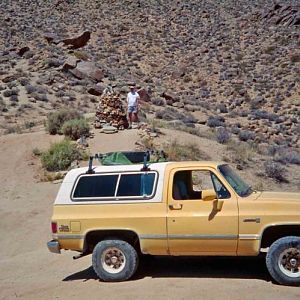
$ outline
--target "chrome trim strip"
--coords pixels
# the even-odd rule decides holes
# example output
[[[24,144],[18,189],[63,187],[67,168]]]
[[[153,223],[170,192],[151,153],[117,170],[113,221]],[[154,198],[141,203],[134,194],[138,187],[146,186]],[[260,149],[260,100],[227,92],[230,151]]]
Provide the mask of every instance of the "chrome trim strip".
[[[238,235],[219,235],[211,234],[213,235],[201,234],[182,234],[160,235],[153,235],[149,234],[151,235],[139,235],[140,239],[167,239],[172,240],[176,239],[187,240],[193,240],[197,239],[202,240],[234,240],[238,239]]]
[[[260,235],[256,234],[239,234],[239,239],[242,240],[260,240]]]
[[[142,239],[167,239],[167,235],[165,234],[160,234],[154,235],[148,234],[150,235],[139,235],[139,238]]]
[[[54,235],[52,236],[56,239],[84,239],[84,235],[77,235],[69,234],[71,235],[56,234],[58,235]]]

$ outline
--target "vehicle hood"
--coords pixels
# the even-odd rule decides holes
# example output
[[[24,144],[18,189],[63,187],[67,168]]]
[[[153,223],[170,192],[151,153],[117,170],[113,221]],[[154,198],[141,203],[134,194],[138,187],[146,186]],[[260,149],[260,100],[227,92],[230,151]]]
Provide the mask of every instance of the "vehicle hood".
[[[265,192],[261,192],[259,196],[258,195],[257,200],[262,201],[282,201],[280,202],[289,201],[298,201],[300,204],[300,193],[281,192],[269,192],[263,191]]]

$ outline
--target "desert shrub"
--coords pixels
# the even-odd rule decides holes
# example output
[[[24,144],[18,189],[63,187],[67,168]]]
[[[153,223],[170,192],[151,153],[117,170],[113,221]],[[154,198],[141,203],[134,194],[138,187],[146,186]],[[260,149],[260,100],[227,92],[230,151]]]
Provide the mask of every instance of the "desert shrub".
[[[239,139],[242,141],[254,140],[255,136],[255,133],[251,131],[247,130],[243,130],[245,131],[240,131],[238,135]]]
[[[218,129],[216,133],[216,138],[218,142],[219,143],[223,144],[227,143],[230,139],[230,133],[223,127],[222,127]]]
[[[239,134],[241,130],[237,125],[233,125],[231,128],[231,132],[234,134]]]
[[[33,128],[36,124],[34,121],[25,121],[24,125],[25,129],[29,129]]]
[[[227,145],[227,150],[230,151],[231,155],[230,154],[231,161],[241,165],[246,165],[251,161],[253,160],[254,154],[255,152],[253,147],[246,143],[243,143],[231,140]]]
[[[15,125],[13,126],[6,126],[5,128],[5,132],[4,132],[5,134],[18,133],[18,134],[22,133],[22,129],[19,125]]]
[[[27,94],[31,94],[35,92],[36,92],[36,87],[33,86],[29,84],[28,83],[25,87]]]
[[[23,77],[22,77],[18,79],[19,83],[23,86],[24,86],[28,85],[30,81],[29,78]]]
[[[275,153],[273,149],[274,161],[279,162],[283,164],[293,164],[300,165],[300,153],[296,151],[290,149],[286,147],[279,147],[275,148]]]
[[[55,95],[56,97],[61,98],[65,96],[65,92],[62,90],[60,90],[56,92]]]
[[[167,121],[180,120],[184,123],[196,123],[197,120],[190,114],[188,113],[182,113],[173,108],[169,107],[168,107],[164,109],[156,112],[155,117],[156,115],[156,118],[165,120]]]
[[[61,134],[61,129],[64,123],[67,121],[74,119],[78,119],[81,117],[80,113],[74,110],[70,110],[62,109],[58,111],[50,113],[47,117],[46,128],[50,134]]]
[[[40,94],[46,94],[48,92],[47,88],[43,87],[45,86],[38,85],[37,87],[36,85],[36,92]]]
[[[46,94],[44,94],[34,93],[33,95],[34,99],[36,99],[38,101],[47,102],[48,100],[48,98]]]
[[[46,151],[42,153],[41,157],[42,165],[47,171],[56,171],[65,170],[70,166],[72,162],[76,160],[80,160],[84,158],[84,153],[76,147],[77,146],[68,140],[64,140],[57,143],[52,144],[50,148]]]
[[[10,97],[10,101],[13,102],[18,102],[19,100],[17,95],[13,95],[11,96]]]
[[[79,51],[77,50],[73,52],[74,56],[78,59],[83,60],[88,60],[89,58],[89,57],[88,53],[87,53],[83,51]]]
[[[10,89],[12,89],[17,86],[17,82],[16,81],[12,81],[7,83],[7,87]]]
[[[265,172],[267,176],[276,180],[276,181],[283,182],[287,182],[287,179],[285,178],[286,170],[283,166],[276,162],[272,161],[266,161],[264,164]]]
[[[89,134],[89,130],[90,130],[88,122],[84,119],[83,118],[79,119],[75,119],[67,121],[63,124],[62,129],[63,134],[73,140],[77,140],[78,139],[82,136],[86,136]]]
[[[270,45],[268,46],[264,49],[263,50],[264,53],[267,54],[271,54],[276,50],[276,46],[274,45]]]
[[[42,153],[40,149],[36,147],[32,150],[33,155],[36,156],[40,156]]]
[[[290,57],[290,61],[293,63],[295,63],[300,62],[300,52],[299,54],[295,53],[294,55],[293,53]]]
[[[60,60],[55,58],[49,58],[45,60],[47,61],[45,62],[46,66],[51,67],[58,67],[64,63]]]
[[[173,161],[195,160],[209,160],[210,156],[201,150],[200,147],[195,144],[180,144],[175,140],[170,143],[171,144],[165,145],[164,145],[162,150],[167,154],[168,160]]]
[[[165,106],[165,102],[164,99],[160,98],[155,98],[151,99],[152,104],[159,106]]]
[[[7,112],[7,107],[5,102],[1,96],[0,98],[0,112]]]
[[[225,119],[223,117],[219,116],[210,116],[207,121],[206,125],[212,128],[217,127],[224,126],[225,124]]]
[[[219,109],[221,113],[228,113],[228,111],[227,107],[224,103],[220,103],[217,107],[217,109]]]
[[[12,90],[6,90],[3,92],[3,96],[6,97],[11,97],[13,95]]]

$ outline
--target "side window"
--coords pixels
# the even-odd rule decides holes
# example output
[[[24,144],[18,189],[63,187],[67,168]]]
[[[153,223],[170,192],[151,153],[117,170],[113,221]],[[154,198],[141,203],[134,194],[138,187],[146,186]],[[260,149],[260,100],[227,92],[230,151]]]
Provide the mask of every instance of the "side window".
[[[155,172],[140,172],[138,173],[103,174],[87,175],[81,176],[78,180],[72,196],[73,201],[85,201],[89,200],[92,201],[119,200],[124,199],[128,200],[141,199],[148,199],[154,194],[155,184],[158,174]]]
[[[215,188],[215,190],[219,199],[227,199],[231,197],[231,195],[229,191],[226,188],[221,182],[215,174],[211,173],[211,177]]]
[[[114,197],[117,183],[118,179],[118,175],[99,175],[97,176],[82,176],[79,180],[75,189],[73,196],[74,199],[79,198],[97,198],[101,197],[105,198],[110,197]]]
[[[142,197],[146,197],[152,195],[154,186],[155,174],[156,173],[144,173],[140,174],[122,174],[120,180],[117,193],[117,197],[136,196]]]
[[[214,189],[214,186],[212,182],[211,175],[210,171],[194,170],[187,170],[183,171],[178,171],[174,174],[173,183],[173,189],[172,193],[173,199],[178,200],[191,200],[195,199],[199,200],[202,199],[202,191],[205,190]]]

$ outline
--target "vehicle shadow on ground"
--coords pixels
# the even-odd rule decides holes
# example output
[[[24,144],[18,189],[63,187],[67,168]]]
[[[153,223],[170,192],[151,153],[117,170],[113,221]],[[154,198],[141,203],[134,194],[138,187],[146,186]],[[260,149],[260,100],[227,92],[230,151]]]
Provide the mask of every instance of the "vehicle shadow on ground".
[[[156,257],[148,257],[144,258],[140,261],[140,265],[137,272],[131,280],[138,280],[146,277],[159,278],[225,278],[248,279],[257,279],[267,281],[271,281],[271,278],[265,266],[265,259],[262,257],[241,257],[237,258],[227,257],[170,257],[158,256]],[[68,281],[81,280],[85,281],[90,280],[99,280],[92,267],[70,275],[63,279],[63,281]]]

